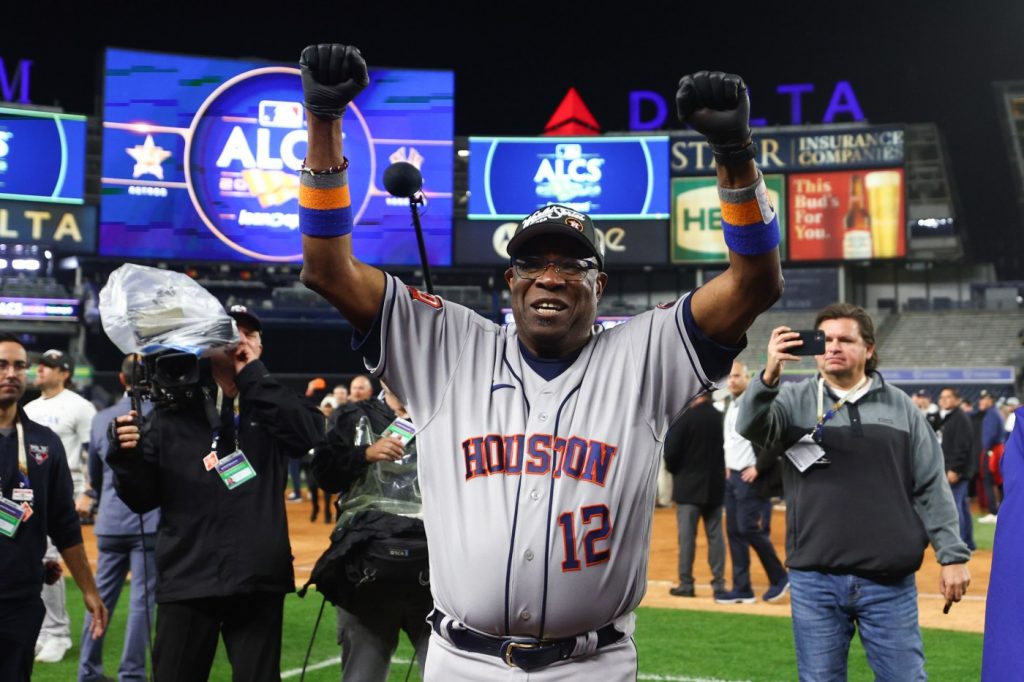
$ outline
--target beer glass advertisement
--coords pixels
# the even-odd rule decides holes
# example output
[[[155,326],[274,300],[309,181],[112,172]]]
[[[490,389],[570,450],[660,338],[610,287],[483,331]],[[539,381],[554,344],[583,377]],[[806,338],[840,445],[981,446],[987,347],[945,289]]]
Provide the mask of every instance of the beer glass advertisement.
[[[862,260],[900,258],[906,255],[904,180],[903,169],[891,169],[799,174],[789,174],[789,259],[795,261],[836,260]]]
[[[298,228],[299,171],[306,151],[306,124],[299,70],[292,65],[108,49],[106,55],[100,241],[101,256],[279,262],[301,261],[301,240]],[[354,222],[353,248],[357,257],[370,264],[418,265],[419,254],[407,199],[395,199],[385,191],[381,177],[388,165],[403,160],[421,169],[426,206],[421,211],[427,254],[431,265],[450,266],[453,175],[453,109],[454,79],[452,71],[370,69],[370,84],[349,107],[344,120],[344,155],[351,161],[348,176]]]
[[[716,177],[686,177],[671,180],[671,262],[676,263],[720,263],[728,261],[728,253],[722,233],[720,205]],[[766,175],[764,177],[770,198],[777,211],[781,233],[780,254],[785,257],[786,225],[785,178],[781,175]]]

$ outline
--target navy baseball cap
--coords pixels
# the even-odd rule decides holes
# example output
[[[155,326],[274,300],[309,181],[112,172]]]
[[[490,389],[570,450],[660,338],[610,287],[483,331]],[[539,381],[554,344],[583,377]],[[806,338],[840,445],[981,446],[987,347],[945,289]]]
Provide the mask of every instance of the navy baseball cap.
[[[39,364],[52,368],[63,370],[73,374],[74,370],[74,364],[68,354],[56,349],[51,349],[44,352],[39,360]]]
[[[262,324],[258,317],[253,313],[244,305],[232,305],[228,311],[229,316],[233,318],[238,323],[243,324],[258,332],[262,333]]]
[[[563,235],[575,240],[584,246],[589,254],[597,260],[599,268],[603,270],[605,250],[603,240],[598,234],[592,219],[586,214],[561,205],[554,204],[538,209],[520,222],[506,248],[508,255],[514,259],[524,245],[535,237],[543,235]]]

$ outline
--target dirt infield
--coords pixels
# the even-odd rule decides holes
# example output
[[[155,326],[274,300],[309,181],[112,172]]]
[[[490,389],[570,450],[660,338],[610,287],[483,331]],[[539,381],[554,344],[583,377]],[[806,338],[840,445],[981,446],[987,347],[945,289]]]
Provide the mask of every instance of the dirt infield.
[[[694,598],[679,598],[670,596],[667,590],[677,582],[677,535],[674,508],[655,509],[648,576],[648,590],[643,606],[743,613],[786,617],[790,615],[788,598],[779,603],[771,604],[760,602],[749,605],[716,605],[711,598],[710,575],[702,526],[698,534],[698,548],[694,568],[698,596]],[[969,565],[972,578],[969,594],[946,615],[942,614],[943,600],[938,591],[939,566],[929,548],[922,568],[917,575],[920,621],[924,627],[982,633],[984,626],[985,601],[991,565],[991,551],[978,550]],[[311,502],[286,503],[297,585],[305,583],[316,561],[329,544],[328,535],[334,525],[327,525],[320,519],[310,523]],[[772,538],[780,557],[784,556],[784,512],[774,511],[772,523]],[[751,575],[755,593],[759,595],[768,587],[767,577],[752,551]],[[91,525],[83,528],[87,553],[94,568],[96,559],[95,542]],[[726,577],[730,583],[731,566],[727,558]]]
[[[771,605],[762,601],[749,605],[717,605],[711,598],[711,574],[707,564],[707,550],[702,524],[698,532],[698,547],[694,567],[698,596],[692,599],[669,596],[668,589],[677,583],[678,543],[674,508],[662,508],[655,511],[648,576],[648,591],[642,606],[723,611],[789,617],[789,598]],[[939,568],[930,547],[916,581],[919,593],[919,620],[923,627],[983,633],[986,596],[991,566],[991,551],[978,550],[969,564],[972,582],[964,600],[953,606],[947,616],[942,613],[944,600],[938,590]],[[772,519],[772,539],[780,558],[784,557],[785,512],[776,510]],[[759,596],[769,587],[767,577],[755,553],[751,549],[751,576],[755,593]],[[727,557],[726,580],[731,588],[731,563]]]

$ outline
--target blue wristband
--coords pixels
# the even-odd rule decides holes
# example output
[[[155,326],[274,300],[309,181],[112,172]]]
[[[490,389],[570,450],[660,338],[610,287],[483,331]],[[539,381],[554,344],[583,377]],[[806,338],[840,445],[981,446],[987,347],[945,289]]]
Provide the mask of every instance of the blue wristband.
[[[301,233],[308,236],[323,238],[340,237],[351,233],[353,228],[352,211],[350,206],[329,210],[307,208],[300,205],[299,210],[299,225]]]
[[[740,255],[749,256],[759,255],[775,249],[781,241],[777,214],[769,196],[762,174],[759,170],[756,182],[750,186],[739,188],[719,188],[723,234],[726,244],[731,251]]]
[[[299,199],[299,227],[302,234],[314,237],[327,238],[343,236],[352,233],[353,223],[350,194],[345,171],[346,162],[338,172],[323,173],[303,172],[300,176]]]
[[[772,217],[771,222],[740,226],[729,224],[723,218],[722,223],[724,240],[730,250],[740,255],[751,256],[766,253],[776,248],[780,242],[780,233],[777,215]]]

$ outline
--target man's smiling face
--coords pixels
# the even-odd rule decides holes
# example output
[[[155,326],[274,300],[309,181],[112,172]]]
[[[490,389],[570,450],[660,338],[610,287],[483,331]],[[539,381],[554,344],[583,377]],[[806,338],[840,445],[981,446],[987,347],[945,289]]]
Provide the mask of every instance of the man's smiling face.
[[[581,280],[575,281],[556,271],[555,265],[549,263],[535,279],[519,276],[514,266],[506,270],[505,277],[511,291],[512,309],[520,339],[529,350],[539,357],[563,357],[575,351],[587,342],[597,314],[597,306],[607,281],[607,274],[593,269],[588,269]],[[533,261],[563,263],[570,266],[580,261],[595,263],[584,247],[576,240],[556,235],[539,235],[522,246],[517,255],[517,260],[523,262]]]

